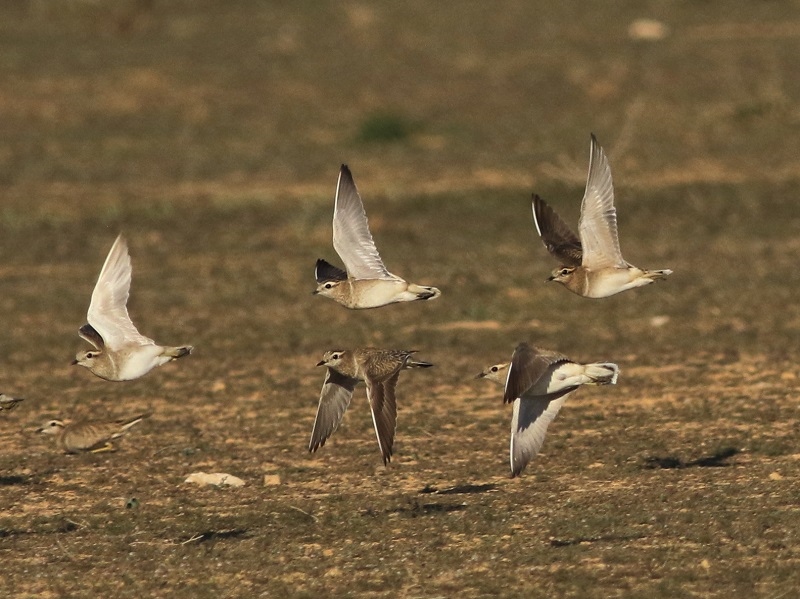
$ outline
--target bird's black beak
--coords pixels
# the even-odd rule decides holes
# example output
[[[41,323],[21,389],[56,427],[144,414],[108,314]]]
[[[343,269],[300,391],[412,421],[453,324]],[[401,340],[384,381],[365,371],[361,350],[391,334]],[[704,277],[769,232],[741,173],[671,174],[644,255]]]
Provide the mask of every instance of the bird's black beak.
[[[319,291],[317,290],[315,290],[311,292],[311,295],[315,295],[319,294]]]
[[[325,364],[325,361],[321,361],[316,364],[317,367],[322,366],[326,365]]]
[[[551,282],[555,280],[555,276],[553,274],[546,279],[545,278],[545,282]]]
[[[486,373],[482,372],[475,376],[475,379],[484,378],[486,375]]]
[[[73,359],[70,363],[71,366],[77,365],[78,364],[78,360],[77,359]]]

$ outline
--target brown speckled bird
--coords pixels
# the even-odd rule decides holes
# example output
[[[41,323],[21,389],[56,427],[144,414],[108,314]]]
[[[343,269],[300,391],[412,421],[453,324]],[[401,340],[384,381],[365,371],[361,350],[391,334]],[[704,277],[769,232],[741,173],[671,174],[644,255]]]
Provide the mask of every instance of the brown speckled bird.
[[[91,452],[96,453],[115,450],[111,442],[124,434],[132,427],[152,414],[146,413],[127,419],[119,420],[112,422],[102,422],[90,421],[67,424],[60,420],[50,420],[36,431],[41,433],[56,436],[59,447],[67,453]]]
[[[365,382],[375,430],[384,464],[388,464],[391,458],[396,426],[396,402],[395,391],[400,371],[409,368],[431,368],[431,363],[410,360],[414,351],[361,348],[353,350],[333,350],[326,352],[317,366],[327,366],[327,373],[322,389],[315,421],[309,445],[309,452],[315,452],[337,429],[350,402],[355,386],[360,382]]]

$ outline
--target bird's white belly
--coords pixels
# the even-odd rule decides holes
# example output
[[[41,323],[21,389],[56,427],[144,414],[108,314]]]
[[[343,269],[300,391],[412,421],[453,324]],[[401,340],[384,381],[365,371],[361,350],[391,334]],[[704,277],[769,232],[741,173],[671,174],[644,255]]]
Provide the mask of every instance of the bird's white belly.
[[[361,280],[357,282],[353,289],[353,293],[354,307],[361,308],[372,308],[381,306],[399,301],[403,301],[403,295],[408,285],[405,281],[384,280]]]
[[[157,345],[147,345],[137,347],[126,353],[122,361],[119,365],[119,380],[130,380],[138,378],[142,376],[154,368],[163,364],[170,360],[168,357],[163,355],[163,348]]]
[[[584,370],[584,366],[574,363],[567,362],[558,365],[552,368],[549,373],[543,376],[524,394],[527,397],[541,397],[559,393],[565,390],[573,389],[585,382]]]
[[[590,274],[589,297],[594,298],[602,298],[611,296],[628,289],[645,285],[652,282],[651,280],[638,277],[643,272],[637,268],[633,267],[625,269],[620,268],[608,269],[596,272]]]

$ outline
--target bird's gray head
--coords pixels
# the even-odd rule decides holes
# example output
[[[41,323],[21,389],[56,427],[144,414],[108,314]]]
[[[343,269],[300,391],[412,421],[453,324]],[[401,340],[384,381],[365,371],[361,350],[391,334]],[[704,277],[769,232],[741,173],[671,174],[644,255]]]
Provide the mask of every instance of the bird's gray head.
[[[51,420],[44,423],[36,432],[51,435],[56,435],[63,429],[65,425],[63,421],[59,420]]]
[[[507,376],[507,373],[510,363],[501,363],[490,366],[477,375],[476,378],[484,378],[500,384],[505,384]]]
[[[320,295],[331,298],[335,298],[341,292],[340,287],[343,281],[331,280],[320,282],[314,292],[311,293],[314,295]]]
[[[565,284],[571,279],[575,271],[576,267],[572,266],[560,266],[552,271],[551,276],[545,281],[555,281],[560,283]]]
[[[79,365],[91,369],[103,352],[99,350],[89,350],[87,351],[83,351],[76,354],[76,358],[71,363],[71,365]]]
[[[329,350],[324,353],[321,361],[317,363],[317,366],[335,367],[341,363],[343,355],[345,354],[345,350]]]

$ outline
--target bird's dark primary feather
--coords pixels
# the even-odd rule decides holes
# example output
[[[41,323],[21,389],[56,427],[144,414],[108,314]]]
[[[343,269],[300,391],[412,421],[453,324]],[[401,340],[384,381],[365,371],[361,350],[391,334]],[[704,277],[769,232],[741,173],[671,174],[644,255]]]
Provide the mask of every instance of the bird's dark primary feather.
[[[323,259],[318,259],[316,263],[315,276],[317,283],[321,283],[331,281],[343,281],[347,279],[347,275],[346,271],[334,266]]]
[[[79,331],[79,335],[84,339],[95,346],[98,349],[103,349],[105,344],[102,336],[88,323],[80,327]]]
[[[549,253],[568,266],[580,266],[582,262],[582,246],[579,238],[548,204],[540,196],[533,194],[533,210],[536,225],[543,242]]]

